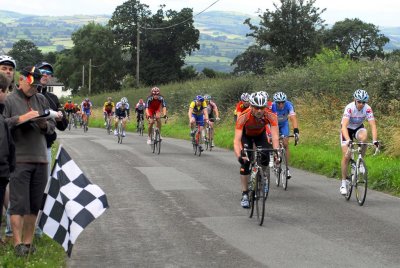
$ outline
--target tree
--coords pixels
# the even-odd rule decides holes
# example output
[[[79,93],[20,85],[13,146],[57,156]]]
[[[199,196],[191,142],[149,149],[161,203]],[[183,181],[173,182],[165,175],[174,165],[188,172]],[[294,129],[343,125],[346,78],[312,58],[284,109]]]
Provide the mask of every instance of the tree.
[[[110,28],[91,22],[72,34],[72,39],[74,46],[70,51],[57,58],[57,77],[67,86],[75,89],[82,85],[82,66],[85,65],[85,82],[89,83],[89,62],[91,59],[91,93],[98,93],[104,91],[116,90],[120,88],[124,74],[125,74],[124,63],[122,59],[122,54],[120,46],[116,44],[113,33]]]
[[[28,66],[32,66],[41,61],[42,61],[43,56],[41,52],[33,42],[25,40],[22,39],[15,43],[14,44],[12,48],[9,52],[8,54],[13,57],[16,61],[18,70],[22,70],[24,67]]]
[[[137,41],[137,29],[140,28],[140,77],[146,84],[151,85],[170,82],[178,80],[183,76],[181,72],[184,65],[184,58],[195,50],[199,48],[199,31],[194,28],[193,13],[192,9],[185,8],[179,12],[171,10],[163,11],[163,4],[158,11],[153,15],[148,9],[147,5],[140,4],[140,2],[135,0],[129,0],[116,9],[109,23],[121,45],[130,52],[132,61],[136,63]],[[132,64],[132,69],[136,70],[136,64]]]
[[[383,49],[384,45],[390,41],[387,37],[379,33],[378,27],[370,23],[365,23],[359,19],[346,19],[343,21],[336,22],[332,28],[326,32],[324,41],[326,46],[330,48],[334,48],[337,46],[344,55],[348,54],[352,58],[368,57],[371,58],[379,57],[383,58],[384,54]]]
[[[265,68],[268,61],[272,61],[273,57],[272,52],[269,50],[263,49],[256,45],[248,47],[245,52],[235,57],[231,64],[232,66],[236,65],[233,71],[234,74],[243,74],[250,73],[258,75],[265,73]]]
[[[306,1],[302,0],[280,0],[281,4],[279,7],[274,2],[275,11],[273,12],[267,9],[263,14],[258,16],[261,20],[259,27],[252,24],[248,18],[245,22],[253,32],[247,35],[254,37],[259,47],[267,46],[272,52],[274,56],[274,62],[277,67],[281,67],[290,64],[295,64],[299,65],[304,63],[307,58],[315,55],[320,49],[322,41],[322,33],[324,29],[323,20],[319,17],[326,9],[321,10],[314,6],[315,0]]]

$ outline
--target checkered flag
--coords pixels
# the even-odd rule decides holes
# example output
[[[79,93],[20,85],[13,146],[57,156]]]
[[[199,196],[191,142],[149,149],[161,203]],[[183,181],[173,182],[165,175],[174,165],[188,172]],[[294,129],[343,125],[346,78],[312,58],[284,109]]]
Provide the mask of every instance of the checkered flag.
[[[86,226],[103,213],[109,207],[105,193],[96,185],[91,183],[61,145],[53,168],[51,179],[46,188],[44,195],[44,202],[39,222],[39,226],[43,231],[46,234],[63,246],[69,257],[70,257],[73,246],[77,238]]]

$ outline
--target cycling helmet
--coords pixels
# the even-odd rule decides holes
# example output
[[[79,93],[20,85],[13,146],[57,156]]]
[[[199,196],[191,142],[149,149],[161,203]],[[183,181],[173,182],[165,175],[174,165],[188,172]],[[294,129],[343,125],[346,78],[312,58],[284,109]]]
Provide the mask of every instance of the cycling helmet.
[[[241,100],[245,102],[249,102],[249,100],[250,94],[249,94],[245,92],[246,93],[242,93],[241,98]]]
[[[207,94],[205,96],[204,94],[204,98],[206,101],[210,101],[211,100],[211,96]]]
[[[89,102],[89,98],[85,98],[84,101]]]
[[[266,107],[267,105],[267,100],[266,96],[262,93],[261,92],[251,93],[249,100],[250,100],[250,105],[257,107]]]
[[[70,103],[73,101],[69,100],[66,102]]]
[[[274,102],[285,102],[287,99],[287,97],[285,93],[281,92],[278,92],[274,94],[273,98]]]
[[[194,98],[194,102],[195,101],[203,102],[204,101],[204,97],[200,95],[198,95]]]
[[[122,97],[121,99],[121,103],[124,104],[128,103],[128,101],[126,97]]]
[[[369,100],[369,96],[367,92],[365,90],[361,89],[357,89],[354,93],[354,95],[353,95],[355,99],[359,101],[366,102]]]
[[[151,94],[154,95],[159,95],[160,93],[160,89],[157,87],[153,87],[151,90]]]
[[[258,92],[262,94],[268,99],[269,96],[267,92],[265,91],[260,91]]]
[[[113,98],[109,97],[108,96],[107,101],[111,102],[113,100],[111,99]]]
[[[0,58],[0,64],[7,64],[7,63],[12,65],[15,70],[16,68],[16,64],[15,60],[11,57],[6,55],[1,55]]]
[[[143,103],[143,99],[139,99],[139,103],[142,104]]]

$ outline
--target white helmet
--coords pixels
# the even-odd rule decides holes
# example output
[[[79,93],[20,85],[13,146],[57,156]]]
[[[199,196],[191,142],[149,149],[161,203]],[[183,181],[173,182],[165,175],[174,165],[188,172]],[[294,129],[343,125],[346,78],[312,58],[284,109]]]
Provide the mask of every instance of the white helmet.
[[[367,92],[365,90],[361,89],[357,89],[354,93],[354,95],[353,95],[355,99],[359,101],[366,102],[369,100],[369,96]]]
[[[128,101],[126,97],[122,97],[121,99],[121,103],[124,104],[128,103]]]
[[[278,92],[274,94],[273,98],[274,102],[285,102],[287,99],[287,97],[285,93],[281,92]]]
[[[262,94],[268,99],[269,96],[267,92],[265,91],[260,91],[258,92]]]
[[[241,98],[242,101],[247,102],[249,101],[250,93],[249,95],[246,91],[245,93],[242,93]]]
[[[6,55],[1,55],[0,58],[0,64],[7,62],[11,63],[12,64],[14,69],[16,69],[16,64],[15,60],[11,57]]]
[[[257,93],[252,93],[250,96],[250,105],[257,107],[266,107],[267,105],[267,98],[264,93],[259,92],[255,92]]]

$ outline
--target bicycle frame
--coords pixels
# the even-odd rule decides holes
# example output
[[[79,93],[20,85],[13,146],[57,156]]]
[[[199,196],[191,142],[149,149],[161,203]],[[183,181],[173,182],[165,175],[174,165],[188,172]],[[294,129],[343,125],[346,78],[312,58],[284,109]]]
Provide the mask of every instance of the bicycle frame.
[[[213,126],[211,129],[209,122],[214,122],[216,121],[213,119],[209,119],[209,121],[206,125],[206,134],[204,138],[205,147],[205,151],[206,150],[212,151],[213,146],[212,146],[214,138],[214,130]]]
[[[125,117],[118,117],[117,132],[118,133],[117,138],[118,138],[117,141],[119,144],[122,144],[123,137],[122,133],[123,135],[123,124],[122,126],[123,122],[122,122],[124,118]]]
[[[200,122],[196,122],[196,128],[194,136],[192,139],[193,148],[194,152],[194,155],[196,155],[198,151],[198,156],[200,157],[202,152],[201,145],[201,139],[205,140],[204,139],[203,134],[200,130],[201,129]]]
[[[152,150],[153,154],[154,153],[160,154],[161,148],[161,139],[160,130],[157,125],[156,117],[154,116],[153,115],[153,120],[154,122],[151,134]],[[166,116],[164,116],[159,119],[164,118],[165,120],[165,124],[167,123],[168,117]]]

